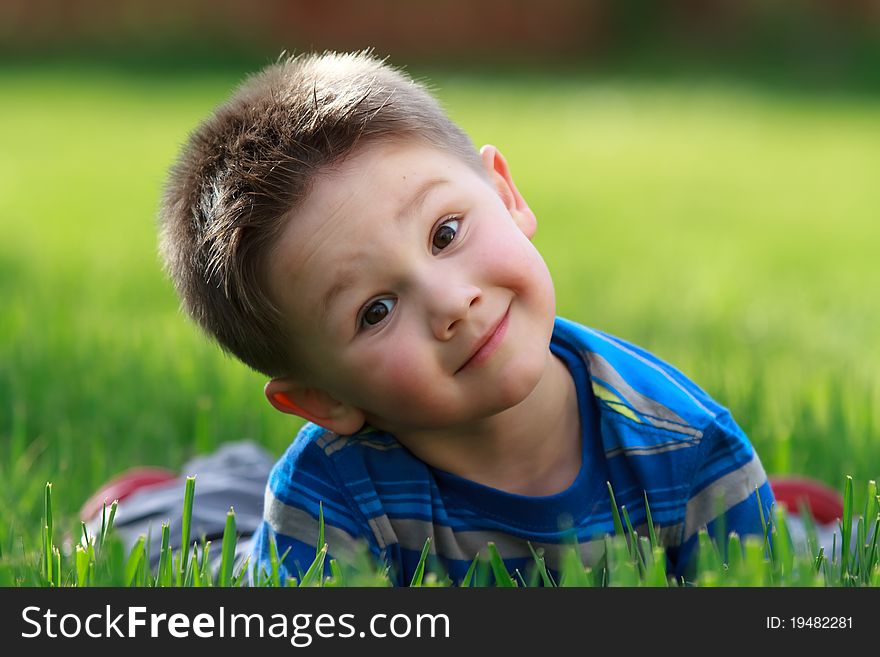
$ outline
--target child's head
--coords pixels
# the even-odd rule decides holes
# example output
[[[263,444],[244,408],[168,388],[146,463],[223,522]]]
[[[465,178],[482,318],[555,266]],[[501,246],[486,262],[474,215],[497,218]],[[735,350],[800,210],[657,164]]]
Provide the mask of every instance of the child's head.
[[[207,333],[249,366],[273,378],[265,390],[275,408],[300,415],[339,433],[353,433],[366,421],[380,428],[403,431],[466,423],[516,404],[534,388],[545,367],[556,304],[548,271],[530,241],[536,220],[514,185],[503,156],[491,145],[478,151],[421,85],[367,54],[300,56],[271,66],[249,80],[192,135],[169,178],[162,214],[162,253],[186,309]],[[475,359],[469,359],[502,320],[501,329]]]

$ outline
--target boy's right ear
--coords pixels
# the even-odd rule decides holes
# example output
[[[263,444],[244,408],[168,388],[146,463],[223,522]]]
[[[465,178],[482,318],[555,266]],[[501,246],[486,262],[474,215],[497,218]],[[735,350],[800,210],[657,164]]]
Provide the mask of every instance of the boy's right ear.
[[[279,411],[301,417],[340,435],[354,434],[361,429],[365,421],[364,413],[358,409],[339,402],[323,390],[305,385],[291,378],[274,378],[265,384],[264,393],[270,404]]]

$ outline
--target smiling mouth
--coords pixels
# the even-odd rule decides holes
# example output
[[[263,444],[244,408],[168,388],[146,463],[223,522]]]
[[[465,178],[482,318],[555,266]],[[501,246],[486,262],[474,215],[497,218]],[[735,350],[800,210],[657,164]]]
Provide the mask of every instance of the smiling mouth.
[[[502,341],[506,333],[509,316],[509,306],[503,316],[486,335],[479,341],[478,346],[474,352],[469,358],[455,373],[456,374],[468,368],[475,367],[486,361],[495,351]]]

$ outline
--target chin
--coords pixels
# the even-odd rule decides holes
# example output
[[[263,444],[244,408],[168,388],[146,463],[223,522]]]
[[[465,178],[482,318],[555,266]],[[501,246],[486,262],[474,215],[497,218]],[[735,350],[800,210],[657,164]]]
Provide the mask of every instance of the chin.
[[[511,367],[505,368],[499,375],[495,383],[493,399],[497,400],[498,412],[514,407],[523,401],[534,391],[545,372],[550,353],[548,348],[544,354],[536,354],[528,358],[518,359],[516,363],[511,363]]]

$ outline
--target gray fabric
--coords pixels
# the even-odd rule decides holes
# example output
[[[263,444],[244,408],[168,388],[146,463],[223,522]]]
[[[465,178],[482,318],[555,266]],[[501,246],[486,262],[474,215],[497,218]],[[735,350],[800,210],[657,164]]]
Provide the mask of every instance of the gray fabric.
[[[819,548],[824,548],[824,556],[830,561],[832,557],[832,548],[834,548],[836,558],[839,560],[842,553],[842,544],[840,530],[837,521],[823,525],[815,524],[817,545],[813,551],[808,551],[808,535],[806,526],[799,515],[786,515],[786,522],[792,541],[795,554],[815,557]],[[851,552],[855,554],[858,519],[854,518],[852,525],[852,547]],[[873,530],[869,527],[867,533],[869,542],[872,538]]]
[[[153,567],[158,564],[162,522],[170,522],[170,544],[173,549],[179,549],[182,541],[182,515],[186,476],[196,475],[190,544],[204,536],[213,542],[211,550],[212,561],[220,555],[220,544],[230,506],[234,509],[237,533],[241,536],[237,544],[236,554],[238,562],[250,552],[250,538],[262,520],[265,486],[275,458],[256,443],[249,441],[226,443],[213,453],[193,458],[182,467],[181,476],[166,483],[146,487],[131,494],[119,503],[114,522],[114,529],[129,550],[142,534],[148,536],[151,543],[150,558]],[[89,530],[94,536],[100,529],[100,515],[89,524]]]

